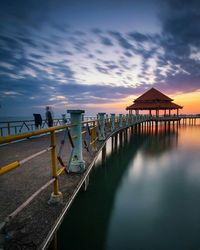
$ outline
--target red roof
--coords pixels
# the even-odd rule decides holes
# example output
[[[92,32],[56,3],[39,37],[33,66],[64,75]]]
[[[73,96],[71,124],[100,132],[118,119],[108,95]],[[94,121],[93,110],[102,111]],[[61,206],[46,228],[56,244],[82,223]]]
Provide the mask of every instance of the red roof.
[[[152,88],[146,92],[136,99],[135,102],[153,101],[172,101],[174,100],[170,98],[154,88]]]
[[[141,110],[158,109],[178,109],[183,107],[172,102],[168,102],[164,101],[165,102],[136,102],[125,109],[127,110],[131,109],[138,110],[136,109]]]
[[[133,104],[126,108],[126,110],[140,110],[159,109],[180,109],[183,107],[172,102],[173,100],[159,91],[154,88],[152,88],[146,92],[135,100]]]

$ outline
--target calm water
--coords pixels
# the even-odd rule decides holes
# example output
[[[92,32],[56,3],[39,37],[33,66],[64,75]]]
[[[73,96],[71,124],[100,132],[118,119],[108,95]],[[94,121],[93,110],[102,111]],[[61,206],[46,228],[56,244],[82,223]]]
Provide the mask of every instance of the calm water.
[[[200,125],[192,126],[182,126],[177,129],[171,127],[169,131],[163,127],[156,131],[144,131],[143,133],[129,137],[127,141],[122,141],[117,149],[111,150],[111,140],[107,145],[107,159],[103,165],[100,158],[90,177],[90,184],[86,193],[80,193],[70,210],[58,233],[58,249],[81,250],[94,250],[124,250],[128,249],[149,250],[180,250],[195,250],[200,249],[200,136]]]

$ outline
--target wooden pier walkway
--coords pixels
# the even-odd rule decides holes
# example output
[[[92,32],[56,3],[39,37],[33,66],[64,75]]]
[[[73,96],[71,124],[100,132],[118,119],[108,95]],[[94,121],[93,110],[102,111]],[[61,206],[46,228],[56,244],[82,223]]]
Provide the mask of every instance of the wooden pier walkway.
[[[4,174],[0,175],[0,195],[1,199],[0,208],[0,219],[1,225],[0,242],[4,247],[4,249],[46,249],[63,218],[80,189],[86,187],[90,172],[98,155],[108,139],[115,136],[120,132],[125,131],[130,127],[142,125],[152,126],[152,123],[163,122],[179,122],[182,117],[162,117],[134,116],[133,115],[124,117],[114,118],[114,124],[110,118],[104,119],[101,125],[101,121],[90,121],[90,123],[82,123],[83,131],[82,136],[95,127],[96,133],[96,138],[89,138],[89,143],[83,143],[82,151],[86,169],[82,174],[78,173],[67,174],[64,170],[59,176],[59,190],[62,194],[64,200],[55,204],[49,202],[51,194],[53,191],[52,183],[55,181],[52,177],[51,160],[51,152],[52,148],[40,155]],[[21,160],[51,147],[51,135],[46,133],[41,135],[31,136],[24,140],[8,143],[0,147],[0,160],[1,164],[0,169],[4,166],[16,161]],[[72,148],[69,137],[63,147],[61,157],[64,163],[68,163],[70,159],[70,153]],[[58,130],[56,134],[56,141],[57,153],[65,135],[65,130]],[[98,140],[100,132],[103,123],[106,126],[103,128],[105,135],[104,140]],[[0,137],[0,143],[6,141],[13,141],[7,137]],[[95,140],[96,146],[95,151],[91,140]],[[200,118],[200,116],[192,117],[187,119],[195,119]],[[35,194],[34,199],[29,200],[30,196],[31,198]],[[44,186],[50,181],[50,185]]]

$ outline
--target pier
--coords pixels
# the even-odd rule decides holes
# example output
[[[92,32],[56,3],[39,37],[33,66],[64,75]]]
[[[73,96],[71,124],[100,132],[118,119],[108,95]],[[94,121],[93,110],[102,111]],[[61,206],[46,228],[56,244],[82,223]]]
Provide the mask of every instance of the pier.
[[[97,120],[82,121],[82,116],[84,111],[74,110],[70,110],[71,123],[46,129],[43,129],[11,136],[0,137],[0,144],[1,166],[0,171],[1,177],[1,212],[0,216],[1,226],[1,236],[3,244],[10,249],[16,249],[17,246],[28,246],[34,249],[46,249],[53,237],[67,211],[80,190],[86,190],[89,180],[89,176],[97,158],[101,152],[102,160],[105,156],[105,147],[107,139],[112,138],[112,148],[116,147],[118,141],[127,136],[127,133],[137,133],[138,130],[148,129],[161,123],[167,126],[171,124],[178,126],[181,124],[190,124],[192,118],[193,126],[200,117],[199,115],[177,116],[163,116],[135,115],[129,114],[116,116],[112,113],[110,117],[104,113],[99,113]]]

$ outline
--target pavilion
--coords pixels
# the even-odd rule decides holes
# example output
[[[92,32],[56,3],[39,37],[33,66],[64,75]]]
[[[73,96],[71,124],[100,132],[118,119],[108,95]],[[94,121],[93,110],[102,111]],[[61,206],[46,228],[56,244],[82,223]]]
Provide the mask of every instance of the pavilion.
[[[150,115],[152,115],[152,111],[154,111],[156,112],[156,116],[159,116],[159,112],[160,110],[164,111],[164,116],[169,115],[170,117],[172,109],[177,111],[177,117],[179,114],[179,109],[182,109],[183,107],[172,102],[174,100],[169,97],[165,95],[159,91],[154,88],[152,88],[146,92],[136,99],[135,99],[133,104],[127,107],[126,110],[129,110],[129,114],[132,114],[132,111],[135,110],[135,113],[138,115],[140,110],[148,110]],[[168,110],[168,115],[167,113]]]

